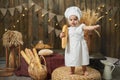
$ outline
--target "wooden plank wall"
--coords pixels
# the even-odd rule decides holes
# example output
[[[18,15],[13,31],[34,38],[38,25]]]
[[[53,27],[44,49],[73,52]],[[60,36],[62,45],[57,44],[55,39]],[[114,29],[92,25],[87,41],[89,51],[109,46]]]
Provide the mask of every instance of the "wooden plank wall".
[[[91,48],[92,52],[101,52],[103,55],[108,56],[119,58],[120,58],[120,0],[32,0],[34,3],[40,6],[41,6],[41,8],[58,15],[63,15],[64,17],[64,12],[67,7],[72,6],[76,6],[80,7],[81,10],[84,10],[88,8],[92,10],[99,10],[97,9],[103,7],[101,10],[101,15],[104,15],[104,18],[103,18],[97,23],[101,25],[101,27],[99,31],[101,35],[101,38],[98,37],[95,33],[92,35],[91,36]],[[44,42],[45,43],[50,44],[54,48],[61,49],[60,42],[61,44],[61,41],[59,37],[55,35],[55,30],[54,30],[50,33],[48,33],[48,25],[52,26],[54,29],[56,28],[60,30],[61,30],[63,24],[65,24],[65,19],[62,20],[59,24],[60,25],[56,25],[57,20],[56,19],[56,15],[49,23],[48,20],[48,14],[43,17],[40,15],[42,15],[42,11],[40,10],[36,12],[34,12],[35,6],[33,6],[27,10],[23,7],[23,9],[22,13],[19,13],[16,9],[14,15],[12,17],[8,11],[4,17],[1,12],[0,15],[0,53],[1,51],[0,56],[4,56],[4,48],[2,45],[2,36],[4,33],[6,28],[8,29],[12,29],[20,31],[23,35],[24,46],[23,44],[22,48],[24,49],[26,47],[32,48],[39,40],[43,40]],[[28,0],[0,0],[0,8],[6,8],[13,7],[26,3],[28,3]],[[14,27],[10,27],[14,24],[16,24],[16,26]],[[16,23],[16,20],[19,19],[19,23]]]

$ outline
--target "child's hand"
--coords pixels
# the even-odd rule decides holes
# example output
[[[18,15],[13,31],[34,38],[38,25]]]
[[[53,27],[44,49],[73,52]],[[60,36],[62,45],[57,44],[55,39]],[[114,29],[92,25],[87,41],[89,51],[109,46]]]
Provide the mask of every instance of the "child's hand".
[[[60,33],[60,38],[61,38],[65,37],[65,33],[63,32]]]
[[[101,26],[99,25],[95,25],[94,28],[95,29],[99,28]]]
[[[90,26],[86,26],[82,28],[85,30],[92,30],[96,29],[100,27],[100,25],[94,25]]]

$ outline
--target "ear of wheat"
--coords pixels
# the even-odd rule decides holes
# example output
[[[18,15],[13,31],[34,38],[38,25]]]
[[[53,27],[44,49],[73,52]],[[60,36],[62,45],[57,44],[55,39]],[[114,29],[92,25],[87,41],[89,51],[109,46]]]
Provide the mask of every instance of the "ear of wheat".
[[[105,16],[100,16],[100,14],[95,12],[95,10],[92,10],[88,9],[86,10],[85,10],[81,13],[83,14],[81,18],[80,22],[86,24],[87,26],[94,25],[101,19]],[[100,36],[99,32],[97,30],[93,30],[99,35],[97,36]]]
[[[3,41],[3,46],[8,47],[14,46],[23,45],[22,34],[20,32],[11,30],[9,30],[3,34],[3,39],[2,37]]]

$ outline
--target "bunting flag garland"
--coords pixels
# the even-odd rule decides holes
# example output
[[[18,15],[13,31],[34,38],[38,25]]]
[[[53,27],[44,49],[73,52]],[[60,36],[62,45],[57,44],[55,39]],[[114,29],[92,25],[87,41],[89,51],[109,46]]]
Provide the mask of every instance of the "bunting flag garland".
[[[43,9],[42,10],[42,17],[43,17],[49,12],[47,10]]]
[[[52,26],[48,25],[48,33],[50,34],[54,29]]]
[[[49,10],[43,9],[41,9],[43,8],[39,5],[33,2],[35,1],[31,0],[28,0],[29,2],[28,3],[24,3],[20,5],[10,8],[0,8],[0,10],[3,16],[5,16],[7,12],[8,11],[9,11],[11,16],[14,16],[16,14],[14,12],[16,8],[19,12],[20,13],[22,13],[23,9],[27,10],[31,8],[33,5],[34,7],[34,12],[36,12],[40,10],[41,10],[42,15],[40,16],[44,17],[47,13],[48,15],[49,21],[48,19],[49,23],[55,16],[57,19],[58,23],[55,24],[58,25],[64,18],[64,16],[63,15],[59,15],[52,12],[47,11]],[[116,13],[119,8],[117,7],[106,6],[106,13],[105,11],[106,14],[110,12],[111,10],[111,14],[113,18],[114,17]],[[51,33],[54,29],[54,27],[51,27],[49,24],[48,27],[48,33]],[[102,12],[104,10],[102,8],[104,7],[103,3],[100,7],[97,8]],[[58,36],[61,31],[57,29],[55,29],[55,32],[57,36]],[[80,8],[86,10],[85,7],[86,9],[85,4],[84,2],[80,4],[83,6]],[[25,14],[21,14],[24,16],[25,16]],[[115,24],[115,26],[117,25],[119,24]]]
[[[0,8],[0,10],[3,16],[5,16],[7,12],[8,11],[9,11],[11,16],[12,16],[16,15],[14,13],[15,9],[17,9],[19,13],[22,13],[23,9],[27,10],[33,6],[36,6],[34,8],[34,12],[36,12],[40,10],[43,11],[41,13],[43,14],[40,16],[44,17],[47,13],[48,15],[49,20],[47,21],[51,21],[56,15],[58,23],[55,24],[57,25],[58,24],[63,20],[64,16],[62,15],[58,15],[54,13],[50,12],[45,9],[42,9],[41,6],[40,7],[37,3],[36,5],[32,0],[29,0],[28,4],[24,3],[21,5],[16,6],[11,8]],[[55,28],[49,25],[48,26],[48,31],[49,35],[53,30],[55,30],[56,36],[58,36],[60,34],[61,30],[55,29],[53,29]],[[24,14],[21,15],[24,16]],[[12,26],[15,27],[15,26],[16,25]],[[19,21],[18,19],[17,22]],[[7,30],[6,28],[5,31]]]
[[[16,6],[16,8],[21,14],[22,12],[22,6]]]
[[[49,21],[53,19],[55,15],[54,13],[49,13]]]
[[[15,8],[10,8],[8,9],[12,17],[14,14],[14,12]]]
[[[61,31],[62,30],[55,29],[55,33],[57,37],[58,37]]]
[[[26,10],[28,8],[28,4],[24,4],[26,3],[22,4],[22,5]]]
[[[36,4],[31,0],[29,0],[29,8],[30,8],[34,5]]]
[[[1,12],[3,15],[4,17],[6,15],[7,9],[1,8],[1,10],[0,8]]]
[[[49,25],[48,26],[48,33],[50,34],[54,29],[55,28]],[[55,29],[55,33],[57,37],[58,37],[61,31],[62,30]]]
[[[43,8],[39,7],[41,6],[35,5],[35,10],[34,11],[36,12],[40,10],[41,9]]]
[[[24,7],[25,10],[27,10],[33,6],[35,6],[34,11],[36,12],[40,10],[43,12],[42,13],[42,17],[44,17],[48,12],[49,16],[49,20],[48,21],[52,20],[56,15],[59,23],[64,17],[62,15],[58,15],[54,13],[53,13],[41,8],[42,7],[33,2],[33,0],[29,0],[28,4],[26,3],[22,3],[24,4],[20,5],[10,8],[0,8],[0,10],[3,16],[5,16],[8,10],[10,13],[12,17],[14,14],[15,9],[16,9],[20,12],[18,13],[22,13]],[[42,9],[43,10],[41,10],[41,9]]]
[[[57,15],[57,21],[60,22],[61,22],[64,17],[65,16],[59,15]]]

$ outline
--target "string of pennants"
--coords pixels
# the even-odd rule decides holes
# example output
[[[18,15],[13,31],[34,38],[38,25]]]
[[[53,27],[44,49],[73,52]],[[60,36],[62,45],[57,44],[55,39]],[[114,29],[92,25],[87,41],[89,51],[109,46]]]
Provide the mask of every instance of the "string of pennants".
[[[52,20],[56,15],[57,19],[58,23],[59,23],[63,20],[64,16],[62,15],[58,15],[54,13],[50,12],[45,9],[42,9],[40,5],[38,5],[31,0],[29,0],[29,2],[28,3],[24,3],[20,5],[14,7],[6,8],[0,8],[0,10],[3,16],[5,16],[8,10],[11,16],[13,16],[15,15],[14,12],[16,8],[19,12],[20,13],[22,13],[23,9],[22,7],[24,7],[24,9],[26,9],[27,11],[27,9],[32,7],[33,5],[34,7],[34,12],[36,12],[40,10],[42,11],[42,16],[46,15],[47,13],[49,16],[48,15],[49,21]],[[55,29],[53,29],[55,28],[49,25],[48,26],[48,33],[50,33],[54,30],[55,30],[56,36],[58,36],[61,31],[62,30]]]
[[[49,20],[48,21],[52,20],[56,15],[57,19],[58,23],[59,23],[63,20],[64,16],[63,15],[59,15],[48,11],[46,9],[42,9],[40,5],[38,5],[31,0],[29,0],[29,2],[28,3],[24,3],[20,5],[14,7],[6,8],[0,8],[0,10],[3,16],[5,16],[7,12],[8,11],[9,11],[11,16],[14,16],[15,15],[14,12],[16,8],[19,12],[20,13],[22,13],[23,9],[23,6],[25,10],[26,9],[27,11],[27,9],[32,7],[33,5],[34,7],[34,12],[36,12],[40,10],[42,11],[42,16],[46,15],[46,14],[50,15],[48,16]],[[50,33],[54,30],[55,30],[57,37],[61,31],[62,30],[54,29],[52,26],[48,25],[48,33]],[[114,16],[118,9],[118,7],[114,7],[111,9],[111,7],[107,6],[109,7],[105,7],[107,8],[107,12],[104,13],[110,12],[109,11],[109,10],[113,10],[112,13],[113,11],[112,15]],[[100,8],[99,6],[98,8]],[[110,19],[111,19],[111,18],[110,17]]]
[[[55,16],[57,16],[58,23],[59,22],[65,17],[62,15],[58,15],[54,13],[48,11],[44,9],[42,9],[40,5],[38,5],[31,0],[29,0],[28,4],[26,3],[24,3],[20,5],[14,7],[8,8],[0,8],[0,10],[3,16],[5,16],[8,10],[10,13],[12,17],[14,14],[15,9],[16,9],[20,12],[18,13],[22,13],[23,8],[22,7],[26,8],[24,9],[31,8],[32,6],[36,6],[35,7],[34,11],[36,12],[40,10],[42,10],[42,14],[43,16],[47,14],[49,14],[49,18],[50,20]],[[113,10],[112,12],[115,12],[117,12],[115,11],[119,9],[117,7],[113,7],[112,11]],[[108,5],[107,10],[111,10],[109,9],[112,7],[109,6]],[[110,11],[106,11],[108,12]],[[116,13],[114,13],[114,14],[115,14]]]
[[[18,13],[22,13],[22,9],[23,9],[22,7],[26,8],[24,9],[30,8],[33,6],[35,6],[35,10],[34,11],[36,12],[41,9],[42,9],[42,14],[45,15],[49,13],[49,17],[50,21],[54,16],[57,16],[58,23],[59,22],[65,17],[62,15],[58,15],[54,13],[53,13],[41,8],[42,7],[38,5],[31,0],[29,0],[29,1],[28,5],[27,3],[24,3],[20,5],[14,7],[8,8],[0,8],[0,10],[3,16],[5,16],[8,10],[10,13],[12,17],[14,14],[15,9],[16,9],[20,12]]]

